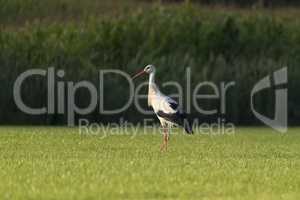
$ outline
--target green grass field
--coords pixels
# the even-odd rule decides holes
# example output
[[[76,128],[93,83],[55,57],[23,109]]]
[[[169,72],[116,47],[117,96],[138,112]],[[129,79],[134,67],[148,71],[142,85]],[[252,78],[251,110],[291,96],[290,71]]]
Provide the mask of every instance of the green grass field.
[[[77,128],[21,127],[1,127],[0,132],[0,199],[120,199],[238,199],[273,199],[300,199],[300,128],[290,128],[288,134],[278,134],[267,128],[238,128],[235,135],[201,135],[197,134],[192,136],[178,134],[171,136],[169,151],[163,154],[159,150],[161,139],[160,134],[122,135],[111,135],[104,138],[100,135],[80,135]]]

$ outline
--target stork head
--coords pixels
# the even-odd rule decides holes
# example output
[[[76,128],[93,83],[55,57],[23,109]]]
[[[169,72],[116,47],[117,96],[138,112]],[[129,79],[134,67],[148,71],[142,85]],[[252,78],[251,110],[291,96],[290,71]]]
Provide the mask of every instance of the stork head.
[[[152,65],[147,65],[144,69],[145,72],[149,74],[155,71],[155,67]]]
[[[136,74],[132,77],[134,79],[144,74],[150,74],[155,72],[155,67],[152,65],[147,65],[144,69]]]

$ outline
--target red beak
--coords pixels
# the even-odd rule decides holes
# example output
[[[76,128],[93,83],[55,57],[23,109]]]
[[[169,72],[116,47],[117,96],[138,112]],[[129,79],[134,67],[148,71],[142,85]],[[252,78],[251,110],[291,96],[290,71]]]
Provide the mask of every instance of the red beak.
[[[132,79],[134,79],[146,73],[145,72],[144,70],[143,70],[139,72],[132,77]]]

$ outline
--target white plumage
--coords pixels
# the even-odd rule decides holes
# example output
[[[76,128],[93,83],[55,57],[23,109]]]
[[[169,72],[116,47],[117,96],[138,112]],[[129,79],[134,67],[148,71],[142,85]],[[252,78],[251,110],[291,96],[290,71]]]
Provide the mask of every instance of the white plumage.
[[[166,150],[169,137],[168,134],[168,128],[175,124],[179,125],[184,127],[187,133],[192,133],[192,131],[191,127],[186,118],[186,116],[180,108],[177,102],[171,98],[161,93],[155,83],[155,73],[156,71],[154,66],[152,65],[147,65],[144,69],[144,70],[136,74],[133,78],[135,78],[141,75],[146,73],[149,74],[148,99],[148,105],[152,107],[154,111],[158,118],[159,119],[164,131],[164,138],[163,143],[161,146],[161,150]]]

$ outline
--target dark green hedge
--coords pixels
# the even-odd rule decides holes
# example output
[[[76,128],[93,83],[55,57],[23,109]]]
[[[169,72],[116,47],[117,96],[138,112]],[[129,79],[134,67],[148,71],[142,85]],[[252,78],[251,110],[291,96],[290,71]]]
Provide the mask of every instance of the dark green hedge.
[[[299,1],[295,0],[162,0],[162,2],[182,2],[199,3],[203,5],[229,5],[234,6],[232,5],[245,7],[252,6],[273,7],[284,6],[297,6],[299,5]]]
[[[289,71],[289,114],[291,122],[299,122],[300,76],[300,25],[298,21],[285,20],[259,14],[255,16],[244,16],[236,14],[202,14],[191,8],[185,8],[173,10],[160,8],[134,14],[125,18],[101,20],[90,18],[81,24],[44,24],[36,22],[19,29],[8,29],[0,31],[0,120],[1,124],[17,123],[52,124],[61,124],[66,122],[66,116],[57,114],[53,115],[32,117],[21,113],[15,106],[12,96],[12,89],[14,81],[19,74],[30,68],[47,68],[52,66],[66,71],[65,80],[89,80],[97,84],[98,78],[97,72],[101,69],[120,69],[131,74],[147,64],[152,63],[158,67],[157,78],[160,83],[170,80],[175,80],[184,85],[186,80],[183,74],[186,68],[190,67],[192,71],[192,86],[202,81],[213,81],[217,83],[224,81],[236,81],[237,85],[228,95],[226,117],[234,122],[251,124],[257,122],[250,111],[249,97],[251,89],[256,82],[276,69],[287,66]],[[121,79],[110,78],[106,83],[105,100],[109,107],[117,107],[125,101],[128,89]],[[46,104],[46,84],[44,79],[35,78],[27,83],[23,90],[26,101],[31,105],[38,106]],[[143,117],[133,108],[117,116],[103,116],[96,111],[85,117],[97,121],[112,121],[121,116],[132,121],[137,121]],[[258,109],[272,115],[274,105],[271,100],[274,94],[268,92],[265,97],[260,97],[256,103]],[[89,101],[84,91],[77,94],[77,103],[84,105]],[[203,102],[203,106],[216,106],[218,102]],[[211,116],[201,116],[194,112],[193,116],[208,120]],[[172,93],[171,89],[163,88],[164,93]]]

